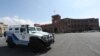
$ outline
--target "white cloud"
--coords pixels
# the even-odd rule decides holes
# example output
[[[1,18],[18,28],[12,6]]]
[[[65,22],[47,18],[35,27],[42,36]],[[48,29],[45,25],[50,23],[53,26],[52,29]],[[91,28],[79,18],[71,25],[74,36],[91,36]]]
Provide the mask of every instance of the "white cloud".
[[[90,7],[95,5],[99,3],[97,2],[100,2],[99,0],[71,0],[72,4],[72,6],[76,7],[74,8],[79,8]]]
[[[27,19],[23,19],[17,16],[13,16],[15,17],[2,17],[0,18],[0,22],[2,22],[8,25],[15,25],[26,24],[33,25],[33,27],[36,22],[31,21],[33,20]],[[50,24],[52,22],[50,21],[47,21],[43,22],[38,22],[36,23],[42,25],[45,24]]]
[[[74,16],[71,17],[75,18],[73,17],[80,18],[99,18],[99,26],[100,24],[100,9],[99,4],[100,6],[100,0],[72,0],[70,1],[70,5],[73,9],[74,10],[76,11],[70,13],[73,13]]]
[[[96,18],[94,17],[99,18],[100,18],[100,12],[93,10],[87,11],[89,10],[86,11],[79,16],[80,17],[88,18],[92,17]]]
[[[53,22],[49,21],[47,21],[39,23],[41,25],[47,24],[51,24]],[[36,23],[38,24],[38,22]]]
[[[82,18],[98,18],[99,20],[99,27],[100,25],[100,10],[99,12],[100,8],[94,8],[89,10],[88,10],[82,13],[79,17]]]
[[[2,17],[0,18],[0,22],[3,22],[8,25],[16,25],[23,24],[27,24],[34,25],[34,21],[33,23],[32,20],[28,19],[24,19],[17,17],[19,16],[15,16],[13,17]]]

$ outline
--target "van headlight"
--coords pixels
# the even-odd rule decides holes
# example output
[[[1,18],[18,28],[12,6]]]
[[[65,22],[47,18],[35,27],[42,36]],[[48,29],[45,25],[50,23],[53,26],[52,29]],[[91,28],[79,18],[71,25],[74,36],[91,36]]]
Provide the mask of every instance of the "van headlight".
[[[46,39],[43,35],[41,38],[41,39],[45,40]]]
[[[49,36],[47,35],[45,35],[40,38],[44,40],[50,39],[49,38]]]
[[[50,33],[50,38],[54,38],[54,33]]]

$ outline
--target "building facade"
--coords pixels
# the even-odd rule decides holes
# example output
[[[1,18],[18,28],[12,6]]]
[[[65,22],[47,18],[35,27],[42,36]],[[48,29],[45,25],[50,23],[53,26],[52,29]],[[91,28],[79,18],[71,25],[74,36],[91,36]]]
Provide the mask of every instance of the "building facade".
[[[72,32],[79,32],[93,30],[98,30],[99,28],[99,23],[98,18],[93,18],[79,19],[65,18],[61,19],[61,16],[59,15],[53,15],[52,18],[52,23],[50,24],[40,25],[43,29],[43,31],[54,33],[59,33]]]
[[[0,37],[3,36],[4,32],[6,31],[7,25],[1,22],[0,23]]]

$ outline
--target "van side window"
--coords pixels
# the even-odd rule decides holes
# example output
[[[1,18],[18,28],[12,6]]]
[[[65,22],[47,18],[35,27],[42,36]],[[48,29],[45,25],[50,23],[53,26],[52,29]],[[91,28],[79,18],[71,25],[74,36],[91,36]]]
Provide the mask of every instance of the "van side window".
[[[19,28],[15,28],[15,30],[19,30]]]
[[[15,33],[19,33],[19,28],[15,28]]]
[[[9,28],[9,30],[12,30],[12,28]]]

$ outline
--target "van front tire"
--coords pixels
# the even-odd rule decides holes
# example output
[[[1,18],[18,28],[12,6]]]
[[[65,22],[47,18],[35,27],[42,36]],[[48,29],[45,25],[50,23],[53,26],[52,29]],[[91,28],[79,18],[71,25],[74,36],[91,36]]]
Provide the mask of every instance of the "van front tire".
[[[37,52],[41,51],[47,47],[45,46],[44,46],[43,42],[37,38],[31,38],[28,46],[29,46],[29,47],[32,51]]]

